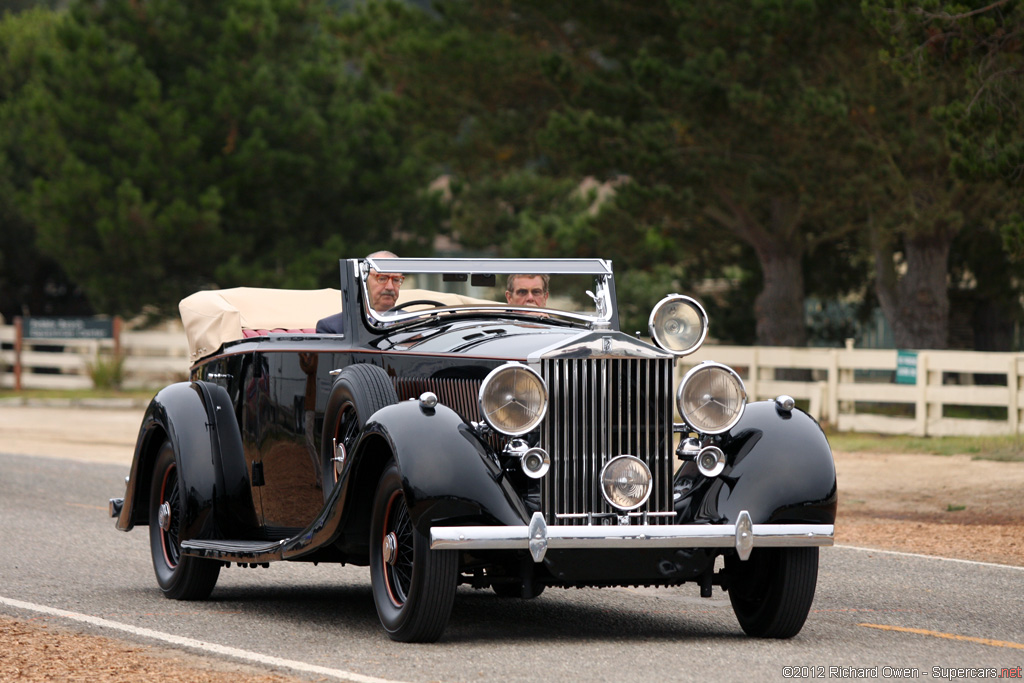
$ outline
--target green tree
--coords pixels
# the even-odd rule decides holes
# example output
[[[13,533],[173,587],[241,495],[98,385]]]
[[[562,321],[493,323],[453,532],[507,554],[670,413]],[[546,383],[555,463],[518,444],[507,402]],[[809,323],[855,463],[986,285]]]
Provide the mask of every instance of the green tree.
[[[422,152],[437,163],[437,170],[466,178],[492,177],[508,171],[537,165],[539,153],[535,133],[544,126],[548,113],[561,97],[540,69],[543,46],[517,33],[518,22],[508,22],[516,3],[439,2],[435,13],[425,13],[402,2],[386,1],[360,3],[354,12],[342,16],[340,27],[347,39],[346,47],[353,57],[360,57],[367,71],[390,83],[392,88],[415,112],[409,123],[415,128]]]
[[[950,347],[1003,352],[1020,350],[1016,332],[1023,318],[1021,303],[1024,263],[1013,259],[1004,248],[999,229],[998,213],[986,226],[972,226],[958,235],[951,251],[950,274]]]
[[[434,175],[448,179],[453,211],[448,229],[469,248],[502,245],[516,226],[516,218],[521,210],[558,210],[554,204],[567,203],[569,191],[544,189],[537,135],[560,97],[541,69],[539,46],[523,37],[505,23],[510,11],[508,3],[441,2],[434,12],[425,12],[402,1],[360,2],[352,12],[342,15],[339,25],[349,56],[360,59],[367,73],[388,84],[403,104],[404,122],[415,136],[418,156],[432,160]]]
[[[869,212],[867,217],[876,267],[876,290],[879,302],[892,328],[896,345],[905,348],[945,348],[950,342],[950,289],[956,291],[973,278],[964,275],[965,260],[959,259],[960,277],[950,278],[952,245],[959,243],[961,252],[971,239],[984,240],[996,217],[1006,217],[1009,206],[1018,200],[993,186],[993,174],[956,172],[965,165],[964,148],[950,135],[949,114],[971,94],[966,82],[952,70],[892,61],[889,53],[882,51],[869,59],[862,87],[857,90],[857,120],[859,133],[869,154],[865,157],[863,193]],[[887,12],[879,12],[877,3],[865,2],[865,14],[879,26],[879,16],[894,17]],[[1003,286],[1008,294],[1018,289],[1009,276]],[[990,270],[983,281],[996,271],[978,260],[976,268]],[[928,78],[917,78],[917,68],[927,69]]]
[[[755,301],[757,342],[772,345],[804,345],[805,255],[854,229],[842,207],[849,197],[843,182],[850,158],[844,151],[847,129],[846,95],[841,78],[851,66],[850,6],[828,2],[794,2],[712,3],[664,2],[625,6],[618,3],[559,3],[555,23],[578,19],[576,30],[549,59],[548,72],[561,83],[568,105],[553,114],[544,135],[545,149],[564,168],[601,177],[628,176],[631,194],[647,195],[633,217],[643,238],[634,244],[661,244],[659,260],[673,259],[695,275],[708,275],[709,265],[735,262],[739,242],[754,250],[762,276],[762,289]]]
[[[66,0],[0,0],[0,17],[7,13],[14,14],[28,10],[41,7],[50,8],[66,5]]]
[[[447,2],[426,22],[409,22],[400,6],[371,4],[363,17],[388,17],[388,30],[359,30],[381,69],[402,93],[419,102],[433,102],[421,124],[435,134],[429,154],[458,179],[452,228],[458,238],[539,255],[615,255],[622,291],[636,296],[646,287],[663,291],[675,283],[721,273],[736,261],[743,244],[755,250],[765,277],[758,303],[758,339],[767,344],[803,343],[803,255],[851,229],[827,203],[836,196],[837,156],[820,155],[820,150],[835,148],[845,121],[838,75],[850,65],[843,52],[846,15],[828,3],[798,2],[719,3],[570,1],[557,3],[524,0],[517,2]],[[572,203],[573,191],[589,178],[614,187],[616,195],[596,213]],[[528,179],[534,184],[562,187],[561,193],[521,191]],[[814,33],[799,29],[809,19],[817,25]],[[644,309],[654,301],[640,302],[628,302]]]
[[[950,146],[950,164],[955,174],[968,181],[1000,179],[1015,199],[1015,206],[1003,217],[1003,234],[1009,252],[1016,260],[1024,259],[1024,194],[1021,190],[1024,179],[1024,116],[1019,103],[1024,100],[1024,4],[1016,0],[863,0],[864,12],[888,43],[883,55],[899,75],[924,87],[936,82],[956,83],[959,92],[932,107],[932,114],[944,130]]]
[[[22,124],[24,118],[19,111],[21,96],[36,66],[41,47],[53,41],[58,14],[38,9],[17,14],[5,14],[0,20],[0,313],[9,320],[16,315],[78,314],[90,312],[80,292],[53,260],[41,254],[37,247],[34,224],[25,217],[24,197],[31,184],[34,171],[26,156],[26,146],[32,142]]]
[[[575,28],[548,56],[547,71],[567,102],[553,111],[541,136],[543,150],[559,167],[553,172],[629,178],[614,204],[627,211],[609,211],[581,234],[581,242],[604,247],[650,272],[674,259],[688,278],[723,274],[725,265],[743,258],[737,242],[755,253],[762,287],[753,302],[757,344],[803,345],[807,339],[804,301],[809,290],[832,296],[860,291],[873,262],[875,292],[901,347],[945,348],[949,333],[948,267],[951,244],[962,229],[986,230],[987,215],[1000,210],[998,197],[983,183],[966,184],[949,173],[949,149],[930,111],[959,94],[958,84],[947,81],[914,87],[904,84],[877,61],[878,41],[856,2],[714,3],[667,2],[625,7],[617,3],[537,4],[554,25]],[[835,257],[857,242],[872,256],[843,264]]]
[[[964,225],[972,190],[948,173],[948,148],[939,128],[928,113],[930,104],[943,99],[937,83],[931,90],[905,88],[878,60],[868,59],[856,98],[854,117],[863,155],[863,165],[851,180],[863,195],[859,213],[867,228],[862,238],[874,262],[875,293],[899,348],[945,348],[948,340],[949,306],[947,276],[951,244]]]
[[[98,309],[133,314],[149,303],[169,307],[190,291],[210,284],[315,287],[336,283],[338,258],[389,245],[414,250],[428,238],[438,221],[436,203],[423,189],[428,177],[409,150],[408,135],[400,126],[399,101],[365,74],[357,62],[346,62],[323,3],[298,0],[228,0],[216,4],[177,0],[145,2],[85,0],[74,4],[57,32],[58,45],[45,56],[20,104],[33,143],[27,152],[37,169],[29,199],[42,250],[52,255],[85,290]],[[403,235],[409,244],[395,244],[394,235]]]
[[[419,148],[452,178],[452,231],[463,244],[518,255],[611,256],[616,262],[625,327],[641,327],[643,316],[660,293],[711,279],[733,283],[734,290],[709,300],[709,307],[732,313],[726,338],[748,340],[741,327],[752,312],[757,343],[801,345],[807,340],[804,300],[809,293],[828,299],[851,293],[880,301],[903,347],[943,347],[947,344],[949,308],[946,272],[952,243],[961,235],[987,230],[986,215],[1003,211],[989,187],[961,181],[947,172],[951,154],[934,112],[960,94],[950,79],[919,87],[905,84],[878,61],[879,40],[857,3],[815,0],[696,3],[671,0],[642,3],[518,0],[514,2],[445,2],[428,16],[397,3],[366,3],[347,26],[352,48],[370,55],[365,61],[416,107]],[[585,192],[589,184],[611,193],[600,204]]]

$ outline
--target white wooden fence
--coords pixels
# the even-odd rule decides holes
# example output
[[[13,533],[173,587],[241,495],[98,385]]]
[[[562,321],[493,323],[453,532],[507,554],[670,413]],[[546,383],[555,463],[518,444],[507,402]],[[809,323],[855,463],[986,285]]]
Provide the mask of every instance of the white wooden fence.
[[[895,383],[897,350],[874,350],[719,346],[707,345],[679,365],[680,374],[702,360],[714,360],[729,365],[742,374],[750,400],[773,398],[786,393],[805,405],[810,414],[840,430],[927,436],[1020,434],[1024,401],[1024,354],[963,351],[919,351],[916,355],[916,384]],[[795,372],[805,375],[800,381],[775,379]]]
[[[916,358],[916,384],[896,384],[897,351],[707,345],[678,364],[679,376],[701,360],[716,360],[735,368],[743,378],[750,400],[773,398],[783,393],[791,396],[814,417],[841,430],[927,436],[1020,434],[1024,420],[1024,354],[959,351],[918,351]],[[22,388],[91,388],[90,366],[101,353],[112,353],[113,340],[25,339],[22,351]],[[183,331],[149,332],[124,331],[120,336],[126,388],[156,388],[188,377],[189,358]],[[0,326],[0,388],[14,388],[14,326]]]
[[[23,389],[88,389],[94,387],[89,370],[92,364],[112,358],[115,342],[111,339],[23,339],[21,355],[22,372],[21,385]],[[183,330],[170,331],[125,331],[120,334],[120,351],[124,358],[124,388],[155,388],[188,378],[189,358],[186,340]],[[0,388],[11,389],[15,387],[15,327],[11,325],[0,325]]]

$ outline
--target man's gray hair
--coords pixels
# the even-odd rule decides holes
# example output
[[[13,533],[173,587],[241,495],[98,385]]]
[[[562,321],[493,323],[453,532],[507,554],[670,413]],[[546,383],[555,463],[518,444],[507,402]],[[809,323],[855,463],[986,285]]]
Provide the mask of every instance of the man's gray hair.
[[[544,291],[547,292],[549,288],[550,276],[546,274],[510,274],[507,280],[506,291],[510,292],[514,292],[514,282],[516,278],[531,278],[538,277],[542,278]]]

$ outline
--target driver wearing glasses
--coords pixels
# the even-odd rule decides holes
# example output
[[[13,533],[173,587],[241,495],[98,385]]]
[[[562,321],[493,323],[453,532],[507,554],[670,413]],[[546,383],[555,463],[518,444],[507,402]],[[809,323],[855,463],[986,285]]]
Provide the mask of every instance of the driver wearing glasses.
[[[508,277],[505,295],[508,304],[517,306],[546,307],[549,294],[550,275],[545,274],[513,274]]]
[[[389,311],[397,302],[400,288],[406,278],[401,274],[383,274],[371,269],[367,278],[367,288],[370,306],[378,313]],[[343,318],[341,312],[322,319],[317,322],[316,333],[337,334],[343,333]],[[371,254],[366,258],[398,258],[395,254],[389,251],[378,251]]]

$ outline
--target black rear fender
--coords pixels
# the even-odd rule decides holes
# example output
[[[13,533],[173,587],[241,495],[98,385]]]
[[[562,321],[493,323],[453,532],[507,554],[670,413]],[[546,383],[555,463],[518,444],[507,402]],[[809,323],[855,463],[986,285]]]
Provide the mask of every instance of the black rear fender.
[[[208,382],[182,382],[165,387],[150,401],[137,440],[125,502],[116,526],[127,531],[135,525],[148,525],[148,498],[154,463],[163,441],[169,440],[176,454],[182,491],[186,492],[181,539],[235,537],[245,529],[254,529],[257,525],[242,447],[241,436],[228,394],[222,387]]]

